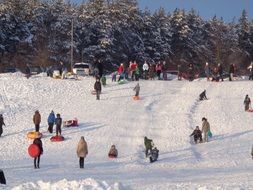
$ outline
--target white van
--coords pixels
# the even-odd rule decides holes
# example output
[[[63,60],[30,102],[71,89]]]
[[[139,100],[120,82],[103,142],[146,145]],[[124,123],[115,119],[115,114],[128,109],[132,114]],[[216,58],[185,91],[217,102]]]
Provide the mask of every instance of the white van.
[[[76,75],[87,76],[91,74],[91,65],[90,63],[86,63],[80,62],[82,63],[75,63],[73,67],[73,73]]]

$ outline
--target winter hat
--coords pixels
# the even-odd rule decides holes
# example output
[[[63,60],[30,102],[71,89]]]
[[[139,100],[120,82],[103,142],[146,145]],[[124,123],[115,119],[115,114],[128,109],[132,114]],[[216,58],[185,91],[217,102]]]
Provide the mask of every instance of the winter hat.
[[[204,118],[203,116],[202,121],[206,120],[205,116]]]

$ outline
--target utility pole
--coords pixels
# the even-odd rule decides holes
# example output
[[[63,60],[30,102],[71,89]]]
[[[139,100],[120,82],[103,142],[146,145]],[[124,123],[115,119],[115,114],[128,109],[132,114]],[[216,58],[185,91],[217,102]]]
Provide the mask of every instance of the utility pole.
[[[71,64],[71,72],[73,69],[73,47],[74,43],[73,36],[74,38],[73,33],[74,25],[73,27],[74,23],[73,24],[74,21],[72,17],[71,28],[71,62],[70,60]]]

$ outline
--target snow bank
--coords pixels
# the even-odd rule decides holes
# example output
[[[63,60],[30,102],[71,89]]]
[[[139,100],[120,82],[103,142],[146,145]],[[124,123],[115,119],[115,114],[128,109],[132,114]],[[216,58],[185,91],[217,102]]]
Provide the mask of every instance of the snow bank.
[[[39,181],[36,183],[31,182],[20,185],[16,187],[12,188],[12,190],[58,190],[62,189],[67,190],[123,190],[123,188],[121,184],[120,183],[116,183],[112,185],[109,185],[105,182],[99,182],[93,179],[89,178],[86,178],[88,179],[77,181],[69,181],[65,179],[62,180],[54,183],[48,182]]]

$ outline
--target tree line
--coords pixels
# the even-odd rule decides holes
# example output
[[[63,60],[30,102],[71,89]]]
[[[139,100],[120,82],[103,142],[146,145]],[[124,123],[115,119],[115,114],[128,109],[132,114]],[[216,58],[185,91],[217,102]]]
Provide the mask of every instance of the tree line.
[[[2,0],[0,7],[0,70],[11,66],[19,68],[23,68],[27,64],[45,67],[59,63],[61,61],[70,66],[71,32],[71,23],[74,22],[74,62],[79,62],[81,61],[93,63],[96,58],[102,59],[105,69],[109,71],[114,69],[121,63],[126,63],[136,60],[140,65],[146,61],[151,64],[161,60],[165,60],[170,68],[176,68],[180,64],[182,69],[186,69],[188,64],[193,64],[196,69],[202,69],[207,61],[212,66],[216,66],[219,62],[227,69],[231,63],[235,64],[240,71],[244,72],[253,59],[253,21],[247,18],[247,13],[244,9],[239,19],[224,23],[223,19],[215,16],[209,20],[205,20],[198,14],[196,10],[185,11],[184,9],[176,9],[172,12],[166,12],[165,9],[161,8],[152,12],[148,9],[142,10],[139,8],[137,0],[89,0],[80,4],[74,4],[60,0]]]

